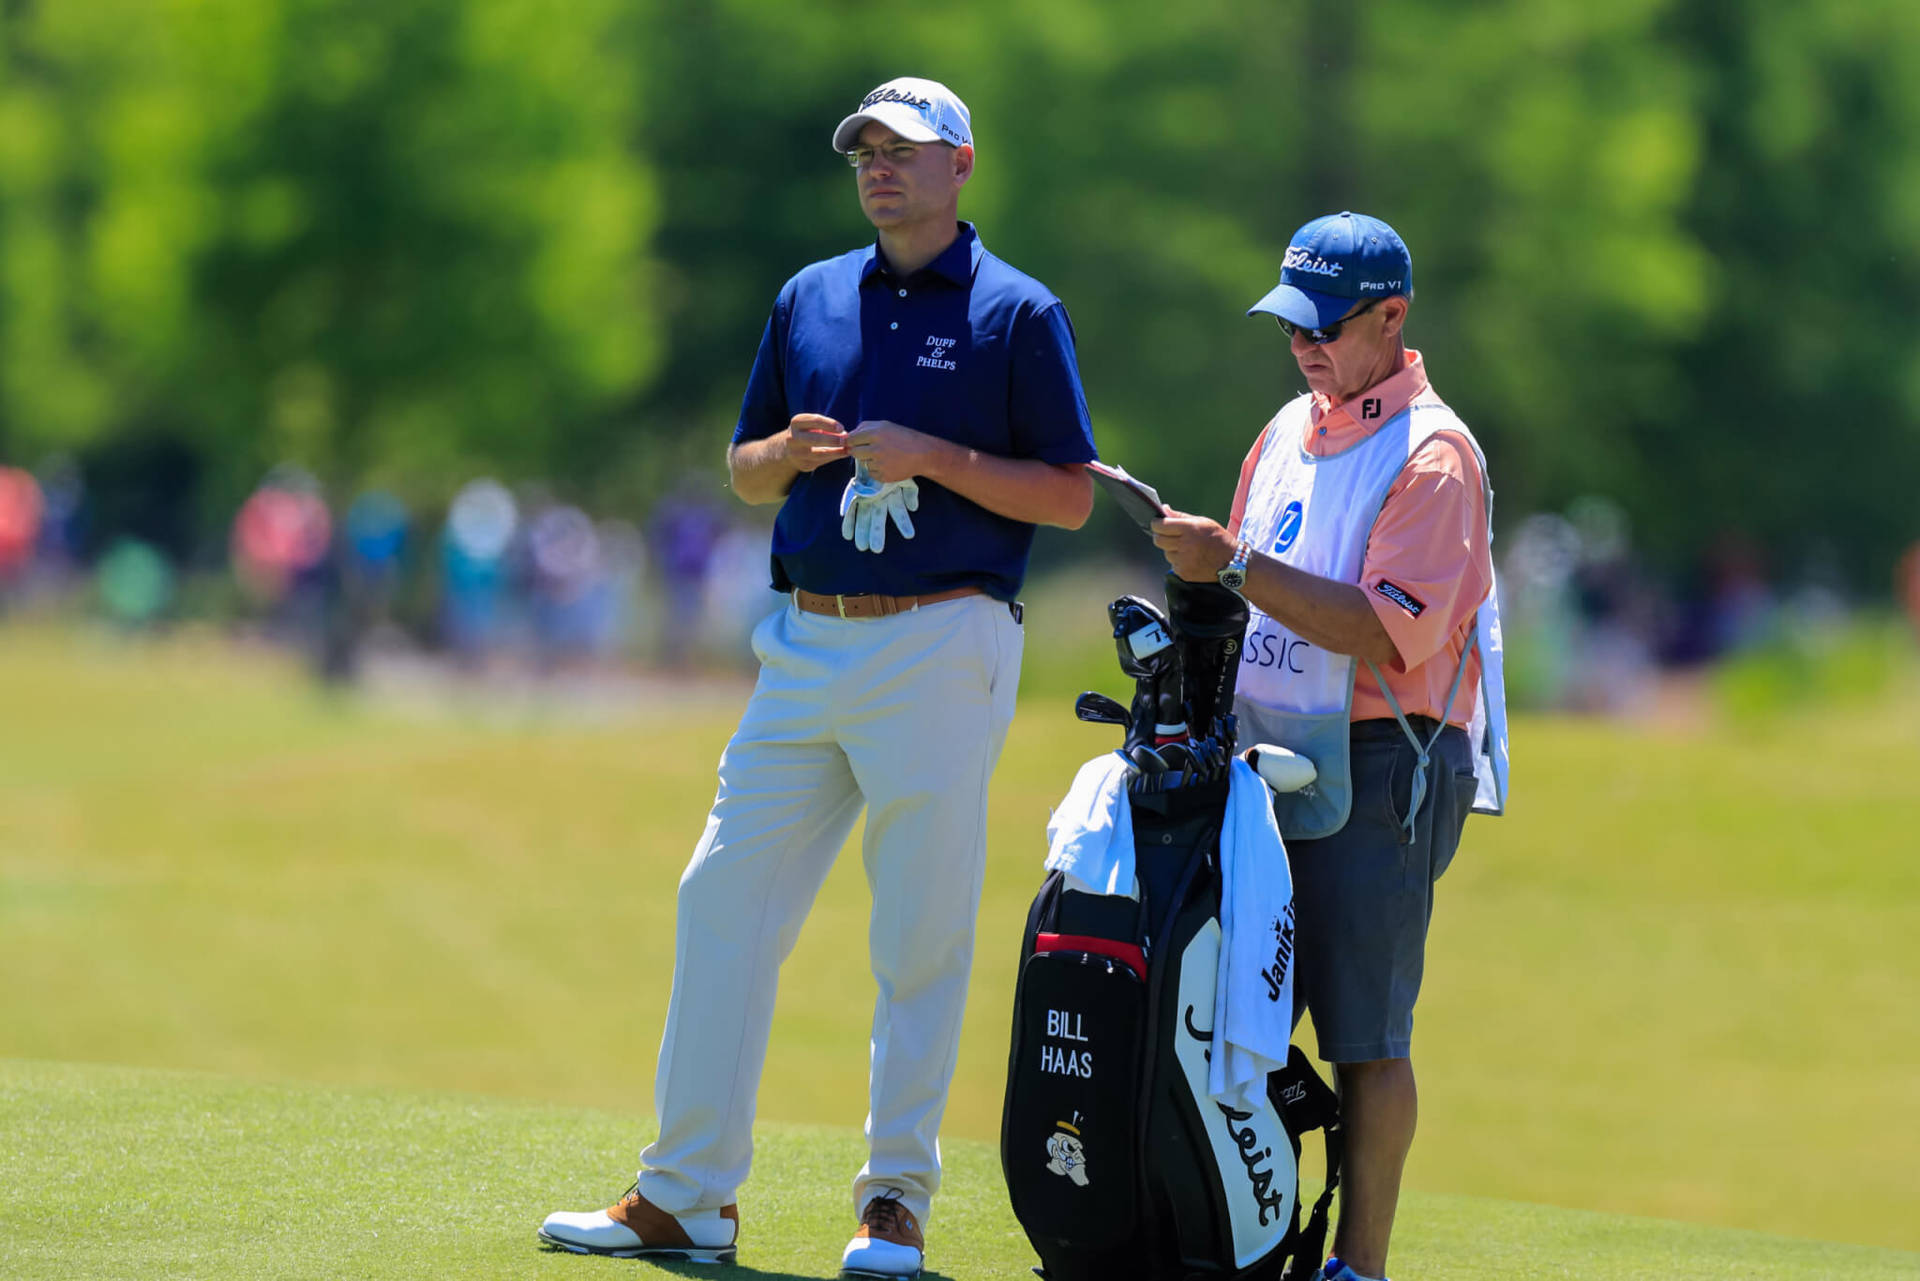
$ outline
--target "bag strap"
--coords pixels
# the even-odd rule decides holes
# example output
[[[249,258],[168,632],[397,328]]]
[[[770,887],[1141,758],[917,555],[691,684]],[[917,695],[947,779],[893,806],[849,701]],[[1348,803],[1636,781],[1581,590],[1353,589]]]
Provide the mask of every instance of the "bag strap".
[[[1325,1247],[1329,1226],[1330,1210],[1339,1182],[1340,1169],[1344,1152],[1344,1139],[1340,1124],[1337,1119],[1323,1129],[1326,1157],[1326,1183],[1302,1229],[1292,1263],[1303,1262],[1309,1272],[1300,1275],[1307,1277],[1325,1256]],[[1294,1274],[1291,1262],[1286,1276],[1291,1278]]]
[[[1325,1256],[1331,1208],[1339,1183],[1344,1154],[1344,1137],[1341,1125],[1338,1096],[1319,1074],[1299,1045],[1292,1045],[1287,1065],[1273,1075],[1281,1083],[1276,1102],[1291,1132],[1296,1138],[1316,1128],[1324,1134],[1326,1183],[1296,1238],[1295,1246],[1281,1275],[1283,1281],[1308,1281]]]

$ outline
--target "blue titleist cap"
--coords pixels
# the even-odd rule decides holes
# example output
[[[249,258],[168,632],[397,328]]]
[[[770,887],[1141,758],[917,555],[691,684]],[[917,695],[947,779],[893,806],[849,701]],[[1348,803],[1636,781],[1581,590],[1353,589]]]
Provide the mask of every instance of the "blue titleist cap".
[[[1246,314],[1268,313],[1305,328],[1323,328],[1346,314],[1361,300],[1413,294],[1410,254],[1400,236],[1384,221],[1365,215],[1345,211],[1308,222],[1294,234],[1285,255],[1278,285],[1253,306]]]

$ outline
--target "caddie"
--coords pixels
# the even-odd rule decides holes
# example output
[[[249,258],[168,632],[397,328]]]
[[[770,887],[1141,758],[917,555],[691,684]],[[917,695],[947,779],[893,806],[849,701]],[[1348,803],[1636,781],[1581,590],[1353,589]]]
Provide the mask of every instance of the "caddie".
[[[1023,647],[1019,592],[1036,524],[1078,528],[1091,510],[1093,440],[1066,309],[1045,287],[996,258],[956,209],[976,162],[969,110],[945,85],[907,76],[877,87],[833,130],[832,145],[852,165],[860,207],[877,232],[875,244],[805,267],[780,290],[762,337],[727,457],[733,488],[747,503],[780,503],[772,540],[772,582],[791,599],[752,635],[761,673],[741,722],[720,761],[718,795],[679,888],[674,980],[654,1086],[660,1136],[644,1150],[633,1190],[609,1210],[549,1215],[541,1239],[577,1253],[731,1260],[779,968],[864,804],[863,860],[872,897],[869,952],[878,992],[871,1029],[868,1158],[852,1182],[856,1230],[841,1260],[847,1276],[909,1277],[922,1270],[925,1222],[942,1173],[936,1140],[955,1066],[984,867],[987,784],[1012,718]]]
[[[1312,760],[1318,777],[1307,789],[1275,796],[1297,896],[1296,1009],[1311,1011],[1321,1058],[1335,1065],[1346,1145],[1335,1246],[1320,1275],[1345,1281],[1383,1279],[1404,1164],[1416,1129],[1416,1085],[1409,1051],[1435,883],[1452,859],[1467,813],[1504,809],[1507,753],[1498,620],[1490,546],[1491,491],[1480,445],[1432,387],[1421,355],[1403,340],[1414,289],[1409,251],[1391,226],[1367,215],[1345,212],[1309,221],[1290,241],[1278,284],[1247,313],[1275,317],[1309,389],[1272,417],[1244,460],[1228,526],[1178,511],[1153,524],[1155,541],[1182,579],[1221,582],[1243,593],[1251,608],[1235,701],[1241,743],[1276,743]]]

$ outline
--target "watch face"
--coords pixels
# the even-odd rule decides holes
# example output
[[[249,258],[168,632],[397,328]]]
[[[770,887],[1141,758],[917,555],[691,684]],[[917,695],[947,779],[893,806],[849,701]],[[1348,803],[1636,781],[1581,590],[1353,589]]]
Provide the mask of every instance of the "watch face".
[[[1245,569],[1228,567],[1219,571],[1217,577],[1221,585],[1231,590],[1238,591],[1245,585]]]

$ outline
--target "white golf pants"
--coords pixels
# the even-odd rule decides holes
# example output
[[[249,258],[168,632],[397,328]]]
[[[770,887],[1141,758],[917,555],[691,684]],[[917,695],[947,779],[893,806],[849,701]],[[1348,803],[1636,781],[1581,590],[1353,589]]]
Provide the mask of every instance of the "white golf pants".
[[[720,760],[718,790],[705,830],[679,886],[675,972],[654,1089],[661,1134],[641,1155],[640,1191],[672,1214],[712,1212],[734,1199],[751,1161],[751,1130],[773,1014],[777,973],[864,802],[867,812],[862,851],[872,902],[868,947],[878,989],[870,1045],[869,1159],[853,1183],[856,1211],[874,1194],[894,1187],[923,1223],[941,1177],[937,1137],[956,1060],[984,867],[987,784],[1012,718],[1023,645],[1023,631],[1003,602],[973,595],[881,619],[847,620],[801,612],[790,604],[759,624],[752,641],[762,669],[742,721]]]

